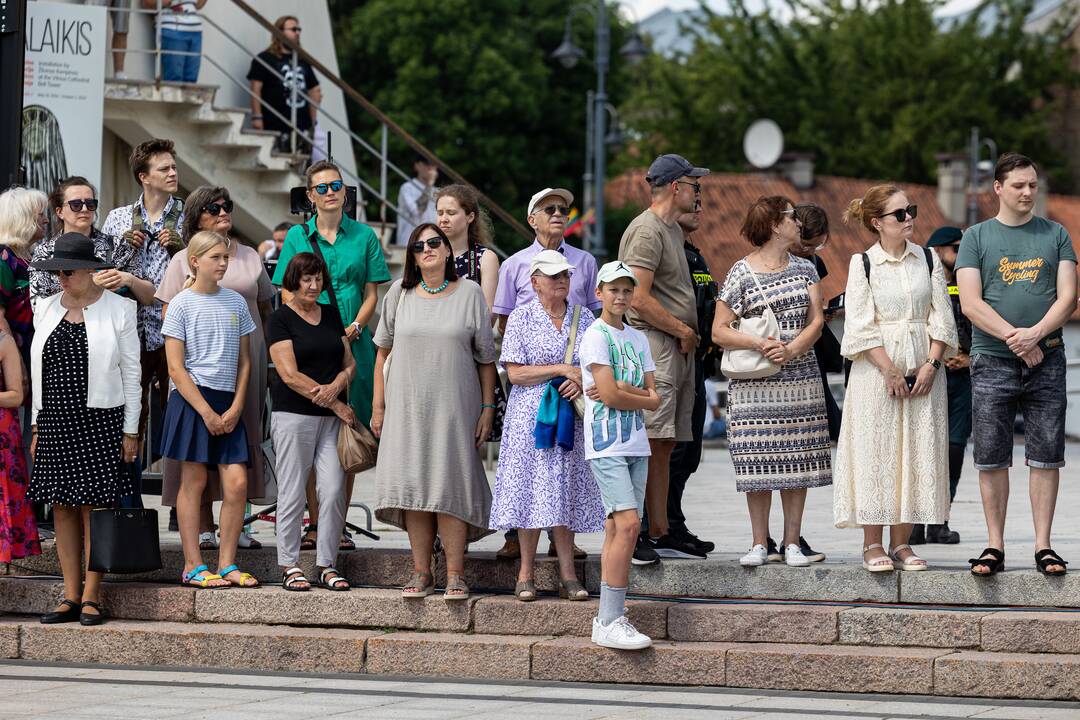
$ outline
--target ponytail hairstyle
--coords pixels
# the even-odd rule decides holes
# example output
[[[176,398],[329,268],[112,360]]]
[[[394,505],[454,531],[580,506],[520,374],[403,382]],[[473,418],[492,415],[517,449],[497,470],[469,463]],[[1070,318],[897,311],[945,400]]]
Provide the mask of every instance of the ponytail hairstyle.
[[[901,191],[899,187],[889,184],[883,184],[870,187],[862,198],[857,198],[851,201],[843,215],[843,223],[860,222],[870,232],[877,235],[878,231],[873,225],[871,220],[882,216],[890,198]]]
[[[195,284],[197,269],[191,262],[193,258],[201,257],[219,245],[223,245],[227,248],[231,245],[228,237],[214,231],[205,230],[195,233],[190,239],[186,248],[186,253],[189,269],[189,275],[183,286],[184,290]]]
[[[494,233],[489,215],[480,206],[477,192],[470,186],[462,184],[452,184],[439,189],[435,194],[435,204],[444,197],[449,197],[455,199],[465,213],[474,215],[474,220],[468,225],[468,249],[473,250],[480,246],[491,247]]]

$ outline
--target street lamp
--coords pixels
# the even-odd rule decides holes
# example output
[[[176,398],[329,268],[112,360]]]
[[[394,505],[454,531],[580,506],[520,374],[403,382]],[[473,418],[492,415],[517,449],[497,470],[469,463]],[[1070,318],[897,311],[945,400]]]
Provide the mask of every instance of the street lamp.
[[[990,138],[980,138],[980,129],[972,126],[969,150],[969,184],[967,218],[967,225],[970,227],[978,222],[978,192],[982,181],[993,174],[993,164],[998,158],[998,149],[994,140]],[[990,162],[980,161],[981,156],[984,148],[989,150]]]
[[[587,248],[591,252],[603,247],[604,227],[604,185],[606,174],[606,145],[609,139],[621,139],[621,132],[614,132],[609,136],[606,127],[606,116],[609,106],[605,86],[610,54],[610,29],[606,2],[601,0],[591,3],[580,3],[572,7],[566,19],[563,41],[550,55],[565,68],[571,70],[586,53],[575,44],[572,35],[572,23],[575,13],[585,11],[593,16],[595,24],[595,61],[597,76],[597,85],[590,102],[593,121],[587,129],[587,147],[593,147],[591,176],[594,184],[593,188],[594,228],[591,235],[586,234]],[[637,64],[648,55],[648,50],[634,23],[636,28],[630,38],[620,50],[620,54],[631,64]],[[584,196],[590,195],[587,188]],[[586,178],[590,175],[587,167]]]

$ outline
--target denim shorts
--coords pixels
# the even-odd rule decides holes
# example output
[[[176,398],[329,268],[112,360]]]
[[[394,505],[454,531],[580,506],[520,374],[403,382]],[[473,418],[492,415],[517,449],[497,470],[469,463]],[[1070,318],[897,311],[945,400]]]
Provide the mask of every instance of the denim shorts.
[[[1026,464],[1030,467],[1052,469],[1064,467],[1066,395],[1065,377],[1066,367],[1064,348],[1060,346],[1046,351],[1043,361],[1034,368],[1028,368],[1022,360],[981,354],[971,356],[971,371],[974,447],[974,466],[982,471],[1011,467],[1015,417],[1018,407],[1024,419]]]
[[[590,459],[590,463],[594,477],[599,487],[606,518],[618,511],[636,509],[640,520],[643,514],[646,484],[648,473],[648,456],[632,456],[628,457],[606,457]]]

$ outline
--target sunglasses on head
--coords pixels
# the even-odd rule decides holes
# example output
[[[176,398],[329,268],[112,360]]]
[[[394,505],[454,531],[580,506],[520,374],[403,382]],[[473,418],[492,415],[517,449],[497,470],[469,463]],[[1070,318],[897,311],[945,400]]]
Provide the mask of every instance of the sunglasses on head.
[[[312,186],[316,193],[320,195],[325,195],[328,191],[337,192],[341,191],[344,186],[343,180],[336,180],[329,183],[322,183]]]
[[[234,208],[234,203],[230,200],[225,200],[220,202],[215,202],[209,203],[202,208],[202,211],[213,216],[219,216],[223,210],[226,214],[231,214]]]
[[[885,213],[878,217],[883,218],[891,216],[895,218],[898,222],[904,222],[907,218],[916,219],[918,210],[917,205],[910,205],[905,208],[895,210],[891,212]]]
[[[90,199],[86,200],[80,199],[68,200],[67,203],[68,207],[74,212],[82,211],[84,207],[89,211],[96,211],[99,205],[99,201],[96,199]]]
[[[425,245],[429,248],[434,249],[438,248],[443,244],[443,240],[439,237],[433,237],[426,240],[417,240],[410,245],[410,250],[414,253],[424,252]]]
[[[564,216],[568,216],[569,212],[569,208],[567,206],[558,204],[552,204],[540,209],[549,216],[551,216],[558,212]]]

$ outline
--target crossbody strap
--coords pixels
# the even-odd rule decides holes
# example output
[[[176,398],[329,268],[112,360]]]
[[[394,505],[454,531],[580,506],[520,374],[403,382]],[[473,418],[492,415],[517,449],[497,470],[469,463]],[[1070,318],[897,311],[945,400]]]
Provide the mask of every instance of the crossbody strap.
[[[340,314],[340,307],[338,304],[331,277],[329,266],[318,244],[318,232],[314,226],[308,236],[308,240],[312,247],[315,255],[320,259],[327,270],[327,275],[331,280],[325,289],[328,294],[332,306],[338,313],[343,327],[347,327],[345,320]]]
[[[572,364],[573,350],[576,340],[581,310],[581,305],[575,305],[572,315],[571,326],[564,358],[564,364]]]

